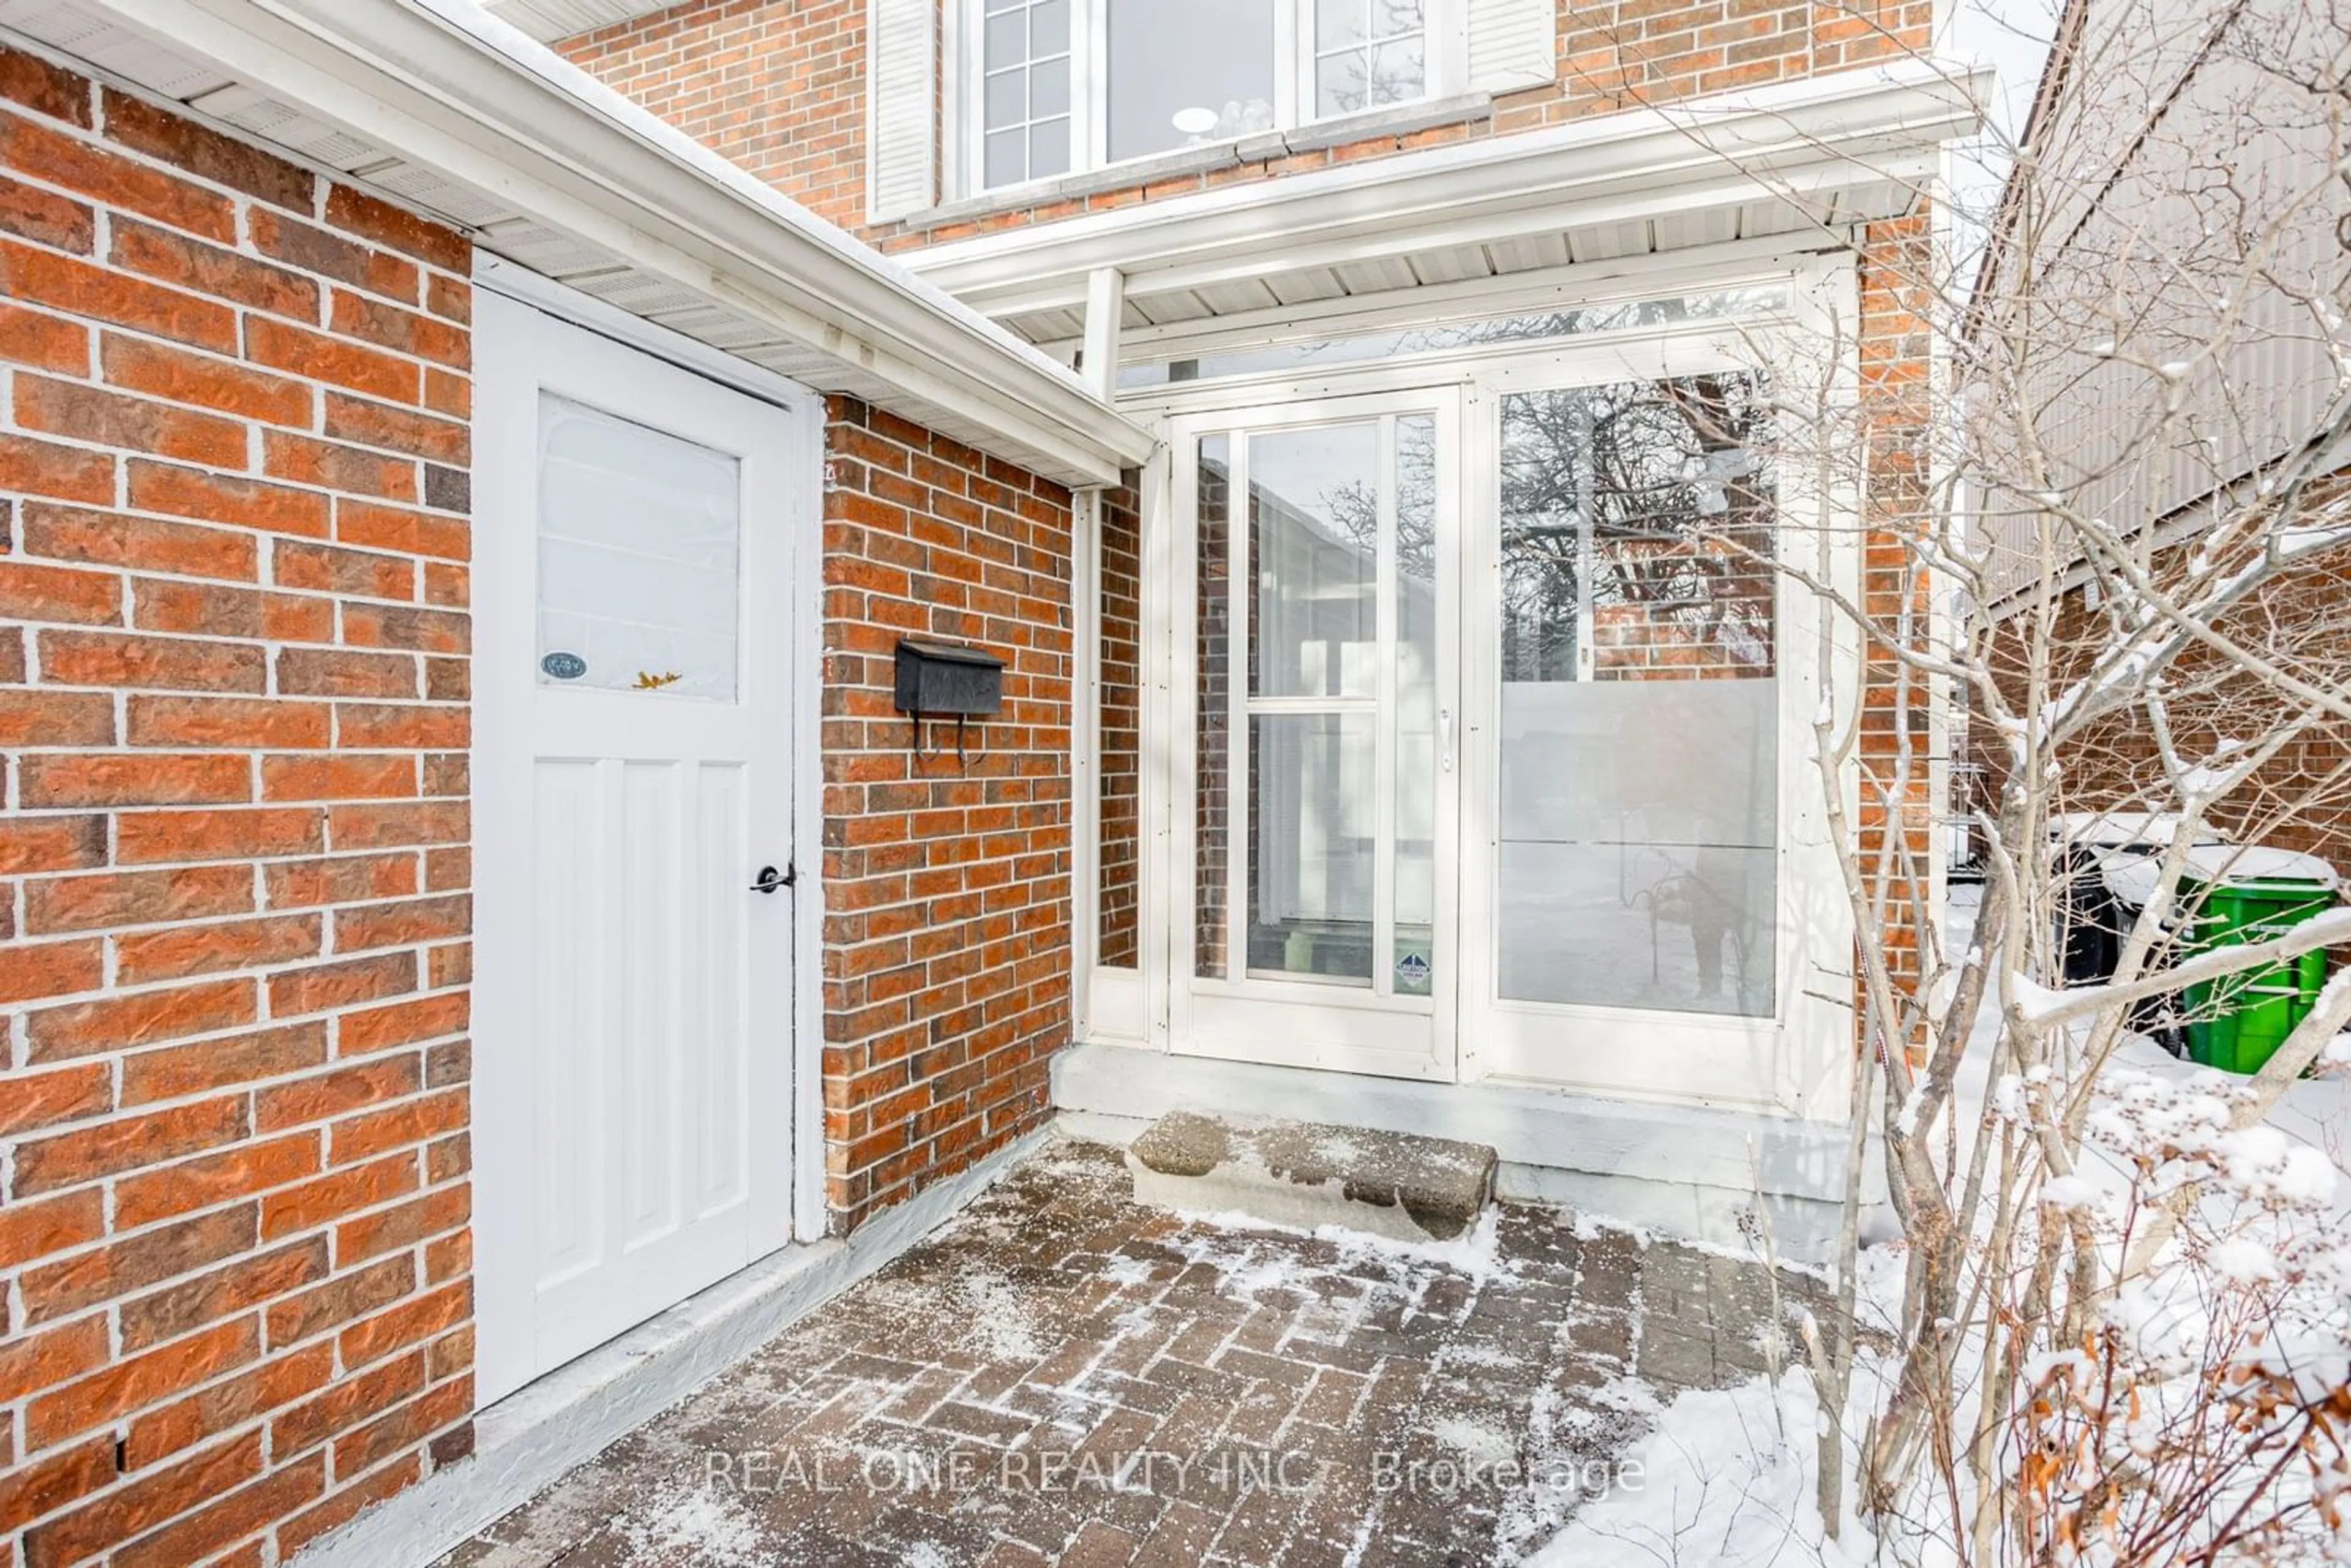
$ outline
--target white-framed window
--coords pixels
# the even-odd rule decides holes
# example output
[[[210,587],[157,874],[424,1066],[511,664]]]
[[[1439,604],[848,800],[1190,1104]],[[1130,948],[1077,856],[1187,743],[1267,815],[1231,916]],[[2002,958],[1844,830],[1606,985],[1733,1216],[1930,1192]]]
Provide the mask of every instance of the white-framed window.
[[[1412,101],[1459,89],[1459,50],[1453,42],[1464,0],[961,0],[967,8],[960,67],[965,193],[971,194]]]

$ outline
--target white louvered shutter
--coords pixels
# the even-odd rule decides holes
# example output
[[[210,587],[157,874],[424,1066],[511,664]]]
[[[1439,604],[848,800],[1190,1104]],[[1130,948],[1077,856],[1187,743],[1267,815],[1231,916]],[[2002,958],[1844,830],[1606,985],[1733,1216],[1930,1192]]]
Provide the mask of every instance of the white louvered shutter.
[[[1559,0],[1467,0],[1468,85],[1471,89],[1500,93],[1549,83],[1556,78]]]
[[[937,201],[936,44],[938,0],[869,0],[869,114],[868,203],[870,221],[888,222],[932,205]]]

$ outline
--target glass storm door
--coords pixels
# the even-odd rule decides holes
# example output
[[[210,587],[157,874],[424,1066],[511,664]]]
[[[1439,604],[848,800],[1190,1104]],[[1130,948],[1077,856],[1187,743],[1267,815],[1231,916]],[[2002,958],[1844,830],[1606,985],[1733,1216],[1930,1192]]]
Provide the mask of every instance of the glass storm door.
[[[1180,618],[1176,711],[1193,758],[1191,810],[1177,811],[1178,868],[1188,868],[1189,919],[1179,919],[1174,1035],[1177,1049],[1207,1055],[1419,1078],[1453,1075],[1456,640],[1458,401],[1442,392],[1207,416],[1178,423],[1175,517],[1191,523],[1178,547]]]
[[[1572,385],[1488,386],[1479,394],[1470,547],[1484,565],[1468,607],[1468,730],[1465,740],[1464,938],[1473,954],[1462,997],[1465,1071],[1607,1091],[1785,1103],[1780,1040],[1795,971],[1786,915],[1787,744],[1800,694],[1782,668],[1781,485],[1769,455],[1771,402],[1753,371],[1720,369],[1684,375],[1664,361],[1657,373]]]

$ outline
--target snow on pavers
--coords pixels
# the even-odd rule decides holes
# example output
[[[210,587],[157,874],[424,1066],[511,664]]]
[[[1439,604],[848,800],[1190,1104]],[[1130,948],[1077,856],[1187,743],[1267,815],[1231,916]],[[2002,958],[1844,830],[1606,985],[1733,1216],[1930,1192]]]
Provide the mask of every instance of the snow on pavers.
[[[1118,1150],[1066,1141],[1032,1155],[956,1220],[444,1560],[453,1568],[622,1564],[836,1565],[1410,1564],[1511,1563],[1542,1545],[1579,1503],[1619,1479],[1615,1467],[1676,1393],[1740,1382],[1770,1364],[1774,1293],[1761,1266],[1516,1204],[1489,1207],[1473,1232],[1442,1244],[1405,1244],[1325,1228],[1312,1235],[1168,1214],[1134,1204]],[[1822,1305],[1814,1281],[1783,1273],[1781,1311]]]

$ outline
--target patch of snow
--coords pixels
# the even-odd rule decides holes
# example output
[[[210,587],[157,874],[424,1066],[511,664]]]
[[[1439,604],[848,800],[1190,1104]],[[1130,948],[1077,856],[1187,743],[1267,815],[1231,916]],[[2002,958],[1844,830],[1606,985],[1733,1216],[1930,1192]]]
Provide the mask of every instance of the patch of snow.
[[[2046,1020],[2069,1000],[2077,1000],[2078,997],[2066,991],[2053,990],[2040,984],[2025,975],[2019,973],[2009,977],[2010,994],[2018,1013],[2028,1023],[2038,1024]]]
[[[1152,1272],[1150,1265],[1143,1260],[1121,1255],[1113,1255],[1100,1270],[1103,1278],[1121,1287],[1138,1286],[1148,1282]]]
[[[2266,1124],[2231,1132],[2215,1140],[2213,1147],[2225,1175],[2250,1196],[2292,1203],[2331,1204],[2337,1186],[2337,1170],[2324,1155],[2275,1127]]]
[[[1034,1361],[1046,1354],[1047,1347],[1036,1333],[1029,1313],[1016,1287],[1002,1276],[984,1268],[976,1268],[960,1274],[946,1289],[947,1299],[958,1309],[989,1357],[1001,1361]]]
[[[1250,1215],[1223,1210],[1177,1210],[1189,1221],[1227,1232],[1254,1231],[1313,1238],[1337,1247],[1343,1259],[1384,1258],[1400,1263],[1433,1264],[1465,1273],[1481,1285],[1516,1271],[1499,1251],[1499,1210],[1489,1207],[1468,1233],[1446,1241],[1408,1241],[1328,1223],[1309,1229],[1278,1224]],[[1242,1238],[1207,1241],[1179,1239],[1170,1243],[1197,1261],[1208,1262],[1228,1275],[1223,1284],[1240,1294],[1300,1281],[1300,1264],[1285,1256],[1262,1256]]]
[[[762,1550],[762,1535],[755,1515],[727,1490],[706,1487],[679,1488],[658,1496],[648,1511],[629,1511],[613,1521],[613,1533],[628,1547],[631,1560],[674,1555],[684,1561],[740,1564],[744,1568],[760,1568],[781,1561]]]
[[[1468,1465],[1486,1469],[1515,1460],[1519,1452],[1516,1435],[1496,1424],[1476,1422],[1458,1417],[1445,1417],[1426,1428],[1436,1440],[1458,1453]]]
[[[1658,1568],[1658,1564],[1708,1564],[1719,1568],[1763,1568],[1772,1565],[1858,1568],[1872,1561],[1872,1540],[1856,1522],[1846,1521],[1843,1542],[1829,1540],[1813,1503],[1820,1414],[1809,1375],[1792,1368],[1774,1383],[1762,1375],[1730,1389],[1686,1392],[1666,1409],[1650,1436],[1616,1466],[1616,1489],[1582,1508],[1543,1550],[1527,1560],[1530,1568]]]
[[[2041,1203],[2064,1207],[2080,1207],[2093,1205],[2098,1195],[2098,1187],[2081,1175],[2068,1175],[2050,1177],[2044,1180],[2040,1189],[2039,1197]]]
[[[2228,1239],[2210,1248],[2206,1255],[2206,1264],[2223,1278],[2241,1282],[2251,1282],[2279,1278],[2279,1267],[2275,1255],[2268,1246],[2254,1238],[2240,1236]]]

